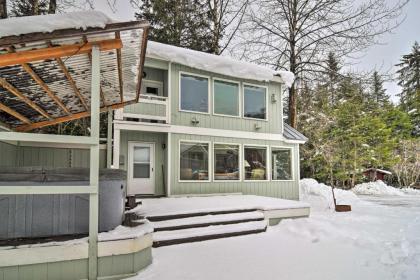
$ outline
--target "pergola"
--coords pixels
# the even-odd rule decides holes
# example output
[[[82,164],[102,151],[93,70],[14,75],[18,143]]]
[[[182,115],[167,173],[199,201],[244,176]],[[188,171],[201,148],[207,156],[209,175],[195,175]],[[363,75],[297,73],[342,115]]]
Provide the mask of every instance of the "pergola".
[[[84,29],[70,28],[55,29],[50,32],[34,32],[17,35],[3,36],[0,32],[0,125],[8,131],[0,131],[0,141],[18,141],[79,144],[90,148],[90,186],[5,186],[0,188],[0,194],[89,194],[89,279],[97,279],[98,199],[99,145],[99,112],[108,112],[138,101],[141,84],[149,24],[145,21],[131,21],[129,22],[108,22],[102,27],[88,27]],[[36,129],[90,116],[90,136],[52,135],[26,132]],[[47,24],[49,16],[38,16],[41,26],[44,19]],[[0,25],[13,23],[1,20]],[[67,15],[56,15],[61,16],[65,19]]]

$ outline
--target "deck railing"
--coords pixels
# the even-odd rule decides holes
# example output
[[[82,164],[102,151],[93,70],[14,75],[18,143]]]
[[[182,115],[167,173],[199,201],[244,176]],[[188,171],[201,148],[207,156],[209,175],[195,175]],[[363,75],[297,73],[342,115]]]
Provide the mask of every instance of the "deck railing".
[[[117,119],[125,119],[129,118],[132,119],[136,119],[139,121],[147,121],[145,122],[154,121],[160,121],[165,123],[169,123],[169,101],[168,97],[152,95],[141,94],[138,103],[129,105],[127,106],[114,117]]]

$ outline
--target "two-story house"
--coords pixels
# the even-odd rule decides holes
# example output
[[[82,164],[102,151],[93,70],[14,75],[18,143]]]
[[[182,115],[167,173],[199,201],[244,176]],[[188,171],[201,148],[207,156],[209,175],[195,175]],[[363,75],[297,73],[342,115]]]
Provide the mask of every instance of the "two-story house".
[[[294,78],[290,72],[277,72],[264,67],[222,56],[218,56],[149,41],[146,56],[141,93],[139,103],[128,106],[115,112],[113,124],[114,130],[113,167],[128,170],[128,194],[161,196],[195,194],[232,193],[239,193],[295,199],[299,199],[299,144],[306,142],[306,137],[286,124],[283,119],[283,93]]]

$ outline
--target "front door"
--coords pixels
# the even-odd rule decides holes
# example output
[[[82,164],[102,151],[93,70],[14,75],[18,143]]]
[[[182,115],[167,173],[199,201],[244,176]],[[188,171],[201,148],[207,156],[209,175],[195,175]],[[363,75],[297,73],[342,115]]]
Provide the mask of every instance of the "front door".
[[[129,142],[128,149],[128,195],[145,194],[155,194],[155,174],[154,176],[155,168],[154,164],[155,158],[155,147],[154,143],[149,143]]]

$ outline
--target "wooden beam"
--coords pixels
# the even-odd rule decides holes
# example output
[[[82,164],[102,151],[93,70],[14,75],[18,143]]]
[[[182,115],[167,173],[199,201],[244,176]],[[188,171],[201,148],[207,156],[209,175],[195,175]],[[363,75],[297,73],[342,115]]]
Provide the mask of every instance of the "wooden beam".
[[[103,94],[102,88],[100,85],[100,95],[102,102],[104,106],[107,106],[105,99],[104,92]],[[90,61],[92,67],[92,56],[91,52],[89,52],[87,53]],[[83,36],[83,40],[85,44],[88,44],[89,43],[86,36]]]
[[[32,124],[32,122],[27,118],[16,111],[1,103],[0,104],[0,110],[5,112],[14,117],[18,119],[24,123],[28,124]]]
[[[120,98],[120,102],[123,103],[124,101],[123,83],[122,64],[122,56],[121,49],[117,49],[116,51],[117,53],[117,57],[118,75],[119,80]],[[118,39],[120,39],[120,31],[117,31],[115,34],[115,38]]]
[[[57,118],[52,120],[39,122],[38,123],[34,123],[30,125],[22,125],[16,128],[15,130],[21,132],[29,131],[35,129],[52,125],[65,122],[90,116],[90,112],[89,111],[85,111],[85,112],[76,113],[70,116],[66,116]],[[100,110],[101,113],[110,110],[114,110],[122,108],[127,105],[135,103],[135,99],[131,101],[125,102],[103,107]]]
[[[74,80],[71,75],[66,66],[61,58],[56,58],[56,61],[65,75],[67,79],[73,90],[79,99],[86,111],[90,110],[83,96],[80,92]],[[48,44],[50,48],[53,47],[50,41]]]
[[[47,48],[32,50],[23,51],[14,53],[9,53],[0,55],[0,67],[8,66],[42,60],[59,58],[65,56],[71,56],[81,54],[90,53],[92,49],[93,45],[98,45],[101,51],[105,51],[122,48],[122,41],[117,39],[111,39],[102,41],[83,43]]]
[[[30,67],[27,63],[23,63],[22,66],[25,70],[35,81],[47,94],[60,108],[66,112],[66,114],[71,115],[70,111],[62,102],[50,89],[45,83],[34,71],[31,66]]]
[[[14,95],[23,101],[29,106],[38,112],[43,116],[51,120],[52,120],[52,117],[45,111],[36,104],[31,100],[27,97],[22,94],[19,90],[9,83],[3,78],[0,78],[0,85]]]

